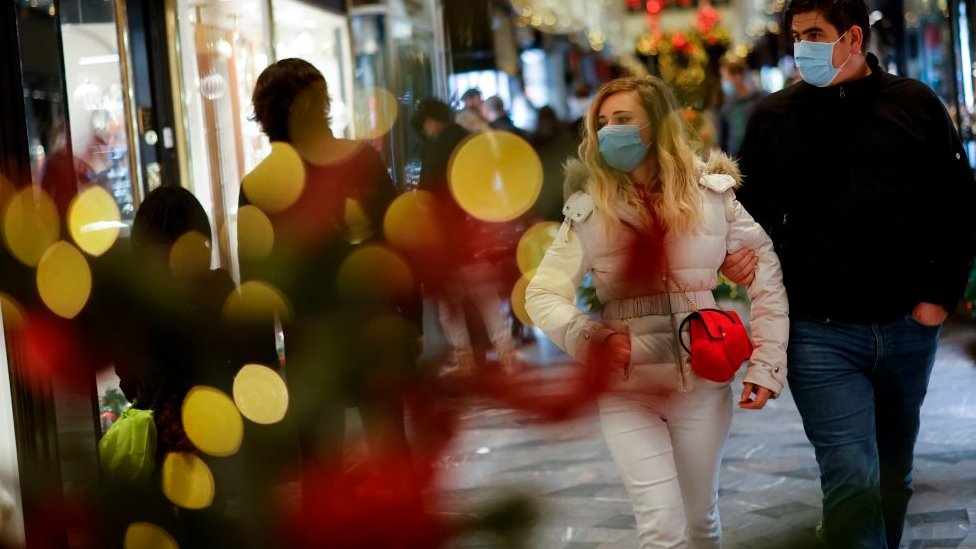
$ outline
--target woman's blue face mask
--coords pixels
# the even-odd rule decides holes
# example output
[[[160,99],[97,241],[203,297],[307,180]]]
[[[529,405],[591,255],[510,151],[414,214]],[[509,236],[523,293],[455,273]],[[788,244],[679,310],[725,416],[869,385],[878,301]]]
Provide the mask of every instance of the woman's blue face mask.
[[[623,172],[629,172],[636,168],[645,157],[650,147],[650,143],[645,144],[642,140],[640,134],[641,130],[650,125],[649,123],[643,126],[631,125],[606,125],[598,131],[599,149],[604,160],[610,167]]]

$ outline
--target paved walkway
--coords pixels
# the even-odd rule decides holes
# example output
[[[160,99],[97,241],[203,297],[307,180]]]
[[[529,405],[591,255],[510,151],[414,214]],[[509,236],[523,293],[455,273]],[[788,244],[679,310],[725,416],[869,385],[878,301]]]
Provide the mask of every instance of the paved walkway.
[[[535,548],[637,548],[634,517],[625,491],[604,443],[594,413],[564,425],[539,427],[512,411],[476,407],[466,416],[464,433],[443,466],[447,504],[460,512],[512,490],[534,494],[544,506],[541,523],[525,546]],[[817,522],[820,510],[819,478],[812,447],[808,443],[788,390],[761,413],[736,410],[722,468],[720,503],[726,548],[799,547],[798,539],[808,539]],[[928,396],[923,411],[922,430],[917,450],[916,491],[910,507],[903,548],[976,548],[976,413],[976,363],[969,353],[976,348],[976,324],[956,324],[945,328]],[[526,350],[547,368],[565,368],[567,359],[546,343]],[[463,546],[500,546],[499,540],[468,540]]]

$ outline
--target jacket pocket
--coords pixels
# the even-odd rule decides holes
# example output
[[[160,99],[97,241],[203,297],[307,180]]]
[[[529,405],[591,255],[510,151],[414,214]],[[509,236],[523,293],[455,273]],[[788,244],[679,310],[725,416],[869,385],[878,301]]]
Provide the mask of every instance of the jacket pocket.
[[[650,315],[625,321],[611,322],[607,326],[621,332],[627,331],[630,335],[631,349],[629,372],[625,379],[623,372],[613,374],[610,381],[610,390],[644,393],[660,393],[678,391],[682,386],[681,369],[676,361],[674,349],[676,344],[671,331],[671,323],[667,315]]]

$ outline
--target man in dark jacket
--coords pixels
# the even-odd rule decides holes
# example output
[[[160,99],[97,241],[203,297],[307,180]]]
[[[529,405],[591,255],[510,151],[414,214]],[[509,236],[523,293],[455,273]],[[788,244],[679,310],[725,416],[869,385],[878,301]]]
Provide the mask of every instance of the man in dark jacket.
[[[434,262],[415,260],[415,271],[422,273],[425,292],[436,300],[442,329],[451,348],[444,373],[473,374],[476,368],[475,355],[464,312],[465,303],[475,304],[504,372],[515,372],[515,344],[502,313],[504,305],[499,298],[498,271],[483,253],[496,245],[494,234],[499,225],[480,221],[465,212],[454,198],[449,187],[450,159],[457,149],[463,146],[470,134],[453,121],[453,112],[447,104],[437,99],[430,98],[421,101],[412,120],[413,127],[427,138],[419,183],[420,190],[432,192],[438,200],[438,220],[445,247]]]
[[[525,138],[526,136],[524,131],[516,126],[505,109],[503,101],[499,96],[492,96],[485,100],[482,108],[482,112],[492,129],[498,131],[505,131],[510,132]]]
[[[739,154],[746,183],[738,198],[771,235],[781,260],[790,303],[789,383],[819,464],[824,495],[823,526],[829,548],[898,548],[907,505],[913,491],[913,452],[919,428],[920,411],[934,360],[940,325],[961,297],[976,247],[976,235],[965,210],[976,202],[976,186],[963,148],[943,105],[931,90],[919,82],[885,73],[875,56],[864,52],[870,25],[864,0],[792,0],[785,11],[786,25],[793,33],[796,63],[804,80],[768,97],[755,108]]]

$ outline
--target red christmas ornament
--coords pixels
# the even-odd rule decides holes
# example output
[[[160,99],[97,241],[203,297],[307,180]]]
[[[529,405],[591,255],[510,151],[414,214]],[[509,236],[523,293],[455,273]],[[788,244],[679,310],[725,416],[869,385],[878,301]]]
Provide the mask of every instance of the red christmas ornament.
[[[721,19],[721,15],[716,9],[711,6],[706,5],[699,10],[697,14],[697,27],[700,32],[704,34],[711,32]]]
[[[662,13],[663,7],[661,0],[648,0],[646,4],[646,10],[649,14],[656,15]]]

